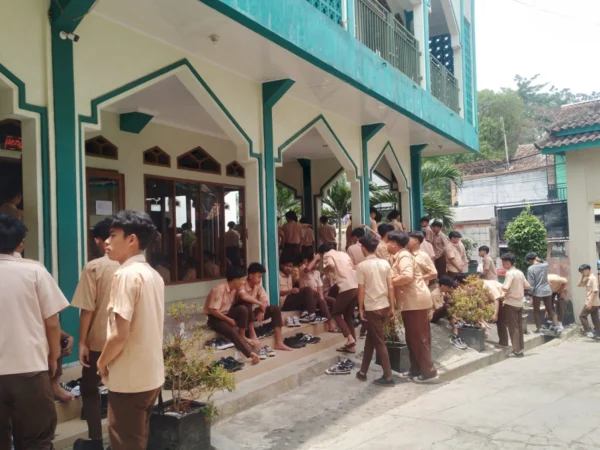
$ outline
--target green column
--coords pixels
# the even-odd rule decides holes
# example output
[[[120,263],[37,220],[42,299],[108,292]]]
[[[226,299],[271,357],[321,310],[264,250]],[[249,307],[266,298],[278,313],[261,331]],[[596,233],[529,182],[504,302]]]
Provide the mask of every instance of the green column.
[[[422,164],[422,159],[421,154],[422,150],[426,148],[427,144],[410,146],[411,176],[411,185],[412,221],[412,230],[420,230],[420,218],[424,216],[423,207],[423,201],[422,196],[423,192],[421,166]]]
[[[366,224],[368,225],[368,219],[370,215],[370,191],[369,187],[370,175],[370,167],[368,159],[368,141],[380,131],[385,125],[384,123],[374,123],[376,124],[363,125],[361,128],[362,152],[362,186],[364,218]]]
[[[265,170],[266,212],[267,242],[267,285],[271,303],[275,305],[279,305],[278,256],[278,235],[277,228],[275,158],[273,136],[273,107],[293,85],[295,81],[288,79],[283,79],[262,84],[263,118],[264,158]]]
[[[303,172],[303,215],[311,225],[316,226],[313,220],[312,197],[313,199],[312,185],[311,160],[307,159],[297,159],[298,162],[302,168]]]

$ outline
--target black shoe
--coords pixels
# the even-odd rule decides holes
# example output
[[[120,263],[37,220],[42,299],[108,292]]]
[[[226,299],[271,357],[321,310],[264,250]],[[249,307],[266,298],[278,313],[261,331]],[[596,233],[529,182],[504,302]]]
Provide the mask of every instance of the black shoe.
[[[101,440],[93,440],[77,439],[73,446],[73,450],[104,450],[103,441]]]
[[[359,370],[356,374],[356,378],[361,381],[367,381],[367,375],[362,373]]]
[[[373,384],[380,386],[387,387],[394,387],[395,385],[395,383],[393,379],[391,380],[387,380],[383,377],[380,378],[373,381]]]
[[[300,340],[297,336],[295,337],[289,337],[284,339],[284,344],[289,347],[292,348],[298,349],[302,348],[306,346],[306,343],[300,341]]]

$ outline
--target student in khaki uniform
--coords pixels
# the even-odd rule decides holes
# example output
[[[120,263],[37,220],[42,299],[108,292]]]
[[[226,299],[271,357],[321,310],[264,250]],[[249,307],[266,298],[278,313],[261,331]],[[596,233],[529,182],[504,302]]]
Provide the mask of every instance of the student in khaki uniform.
[[[305,217],[300,218],[300,223],[303,227],[302,231],[301,248],[302,253],[309,251],[314,251],[315,233],[308,221]]]
[[[425,236],[423,232],[416,231],[409,233],[409,240],[408,249],[414,256],[418,265],[422,272],[425,283],[429,286],[430,290],[436,286],[435,280],[437,279],[437,271],[434,262],[426,252],[421,249],[422,242],[427,242],[424,240]]]
[[[240,243],[241,237],[239,232],[235,228],[237,223],[230,221],[227,225],[229,230],[224,233],[224,241],[226,257],[232,265],[237,266],[242,265]]]
[[[490,302],[493,302],[494,306],[494,315],[492,321],[496,323],[499,340],[498,344],[495,344],[496,348],[508,348],[508,330],[506,320],[506,310],[503,306],[504,296],[504,292],[502,288],[503,285],[498,280],[488,280],[484,279],[483,282],[488,294],[488,298]]]
[[[337,250],[337,235],[336,228],[329,224],[327,215],[320,218],[320,225],[318,231],[320,245],[327,244],[333,244]]]
[[[395,231],[406,231],[404,230],[404,226],[402,223],[400,213],[398,210],[393,210],[388,214],[387,218],[389,224],[393,226]]]
[[[109,298],[107,340],[97,363],[98,372],[108,390],[108,428],[111,450],[146,450],[151,412],[164,382],[163,337],[164,311],[164,280],[146,261],[143,253],[154,236],[156,229],[149,215],[143,212],[126,210],[113,215],[110,231],[105,250],[109,258],[121,265],[114,275]]]
[[[553,303],[556,303],[556,308],[559,325],[560,328],[563,328],[563,324],[565,311],[568,280],[567,279],[556,274],[548,274],[548,281],[550,285],[552,292],[552,297]]]
[[[427,216],[425,216],[420,219],[420,224],[421,228],[425,235],[425,240],[431,244],[433,243],[433,233],[432,229],[429,224],[430,224],[431,219]]]
[[[57,421],[54,399],[50,379],[57,372],[57,361],[61,353],[59,312],[67,308],[69,304],[51,275],[38,263],[16,258],[12,255],[23,243],[27,230],[23,223],[14,215],[0,214],[0,291],[2,295],[0,306],[1,333],[0,338],[0,449],[10,449],[13,443],[16,450],[38,449],[51,450]]]
[[[362,251],[362,247],[359,241],[365,234],[365,230],[362,228],[357,228],[353,230],[351,235],[352,239],[351,245],[348,246],[347,250],[346,250],[351,259],[353,264],[356,266],[365,259],[365,257]]]
[[[502,287],[504,294],[503,306],[508,330],[511,340],[513,350],[508,357],[515,357],[519,358],[524,356],[523,352],[524,348],[524,338],[522,322],[523,302],[524,292],[531,288],[523,273],[515,267],[516,257],[510,253],[505,253],[501,258],[503,266],[506,271],[505,280]]]
[[[414,257],[407,248],[409,237],[406,232],[394,231],[389,234],[388,251],[395,256],[393,260],[393,281],[397,303],[397,308],[401,310],[406,334],[406,340],[409,352],[410,362],[410,371],[402,375],[418,383],[428,383],[437,379],[438,375],[433,363],[431,353],[431,334],[429,318],[429,312],[433,304],[430,292],[425,283],[420,269]]]
[[[16,189],[12,188],[14,189],[8,193],[7,201],[0,206],[0,214],[6,214],[11,215],[17,218],[22,221],[24,220],[24,212],[17,207],[22,201],[22,193],[20,189]]]
[[[370,207],[370,221],[369,228],[373,230],[377,230],[379,225],[377,219],[379,215],[379,211],[374,207]]]
[[[455,277],[460,274],[464,274],[468,272],[468,263],[465,248],[461,241],[462,235],[456,231],[449,232],[449,243],[447,244],[446,257],[446,267],[448,275]]]
[[[599,289],[597,276],[591,272],[591,267],[586,264],[579,266],[579,271],[581,276],[577,286],[586,288],[586,303],[579,316],[581,322],[584,329],[585,337],[591,339],[600,339],[600,319],[599,314],[600,300],[598,294]],[[594,331],[593,333],[588,321],[588,316],[591,316],[592,322],[594,326]]]
[[[298,223],[298,218],[295,212],[289,211],[285,214],[286,222],[282,227],[284,239],[282,257],[288,257],[297,260],[301,253],[302,240],[304,231],[303,230],[304,226]]]
[[[489,247],[484,245],[479,247],[478,251],[479,255],[482,259],[482,274],[484,280],[498,280],[497,271],[495,263],[489,254],[490,250]]]
[[[377,248],[375,254],[378,258],[383,259],[390,262],[390,254],[387,247],[388,242],[388,237],[390,232],[394,231],[394,227],[389,224],[382,224],[378,226],[377,230],[380,240]]]
[[[435,256],[434,262],[439,276],[446,275],[447,271],[446,266],[446,256],[447,246],[449,242],[445,234],[441,232],[443,224],[438,221],[434,221],[431,225],[431,239],[430,241],[433,247]],[[425,231],[426,235],[427,237],[427,231]]]
[[[101,416],[101,407],[98,389],[101,380],[98,374],[97,362],[106,342],[108,315],[108,307],[110,299],[111,286],[114,274],[120,266],[119,262],[109,259],[105,252],[106,241],[110,234],[112,219],[107,218],[94,226],[92,234],[100,253],[104,255],[87,263],[84,267],[72,301],[72,306],[80,308],[79,360],[82,366],[81,394],[88,428],[89,440],[79,439],[74,443],[74,450],[103,450]]]

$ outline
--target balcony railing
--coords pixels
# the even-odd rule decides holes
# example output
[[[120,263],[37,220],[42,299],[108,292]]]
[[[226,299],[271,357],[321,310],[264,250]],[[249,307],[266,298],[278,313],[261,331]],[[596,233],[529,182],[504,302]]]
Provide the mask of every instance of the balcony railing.
[[[548,200],[556,201],[557,200],[566,200],[567,198],[567,187],[565,186],[558,186],[555,184],[548,184]]]
[[[460,112],[459,99],[459,92],[458,81],[450,71],[438,60],[434,56],[430,55],[430,65],[431,87],[432,95],[458,114]]]
[[[419,64],[419,44],[416,38],[382,6],[370,0],[355,0],[356,38],[368,47],[410,78],[416,83],[420,83]]]
[[[341,25],[342,21],[342,0],[307,0],[308,2],[336,23]]]

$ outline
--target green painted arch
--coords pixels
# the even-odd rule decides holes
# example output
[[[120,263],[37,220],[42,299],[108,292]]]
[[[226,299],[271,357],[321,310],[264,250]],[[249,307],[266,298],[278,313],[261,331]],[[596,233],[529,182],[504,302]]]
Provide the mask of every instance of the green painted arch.
[[[48,271],[52,274],[52,236],[50,182],[50,163],[49,144],[48,121],[48,112],[47,107],[35,105],[28,103],[26,99],[26,84],[5,66],[0,63],[0,73],[12,84],[16,87],[19,109],[37,114],[39,115],[40,135],[42,190],[42,232],[44,246],[43,253],[44,264]]]
[[[264,218],[264,194],[263,190],[264,184],[263,161],[262,154],[254,152],[254,143],[249,136],[189,61],[184,58],[121,86],[93,99],[91,103],[91,115],[78,115],[79,144],[80,156],[84,154],[83,124],[97,125],[99,121],[99,111],[102,104],[126,92],[148,83],[162,76],[173,73],[182,68],[189,70],[194,77],[236,129],[247,143],[250,157],[255,158],[258,164],[259,188],[259,202],[260,216]],[[260,226],[261,246],[261,261],[265,263],[266,251],[266,244],[264,227]],[[83,193],[85,168],[83,164],[84,158],[80,157],[80,174],[81,188]],[[83,231],[85,204],[85,200],[82,195],[81,204],[81,226]],[[81,247],[83,250],[84,242],[82,237]]]

